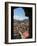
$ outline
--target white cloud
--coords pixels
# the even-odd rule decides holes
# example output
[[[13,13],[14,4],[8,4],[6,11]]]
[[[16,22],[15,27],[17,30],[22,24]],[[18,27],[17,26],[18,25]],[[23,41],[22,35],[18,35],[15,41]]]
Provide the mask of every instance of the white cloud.
[[[14,19],[18,20],[22,20],[27,19],[30,17],[22,16],[14,15]]]

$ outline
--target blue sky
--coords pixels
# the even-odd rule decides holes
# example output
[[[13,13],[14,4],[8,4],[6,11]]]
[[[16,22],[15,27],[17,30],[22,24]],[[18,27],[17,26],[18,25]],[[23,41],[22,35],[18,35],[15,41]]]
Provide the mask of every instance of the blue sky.
[[[17,8],[15,9],[14,10],[14,19],[18,20],[22,20],[27,19],[30,18],[25,16],[25,12],[23,8]]]

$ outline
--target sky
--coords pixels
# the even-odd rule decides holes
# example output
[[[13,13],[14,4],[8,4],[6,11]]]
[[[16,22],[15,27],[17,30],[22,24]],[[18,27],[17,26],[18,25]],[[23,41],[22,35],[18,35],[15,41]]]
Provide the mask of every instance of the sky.
[[[18,20],[22,20],[30,18],[26,16],[25,17],[25,12],[23,8],[15,8],[14,11],[14,19]]]

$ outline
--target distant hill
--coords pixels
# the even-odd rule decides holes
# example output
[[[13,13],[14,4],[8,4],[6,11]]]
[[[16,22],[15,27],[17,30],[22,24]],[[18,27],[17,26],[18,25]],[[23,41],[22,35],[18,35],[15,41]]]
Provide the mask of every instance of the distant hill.
[[[29,22],[29,19],[26,19],[21,21],[17,20],[14,20],[14,23],[24,23],[22,22],[26,23]]]

